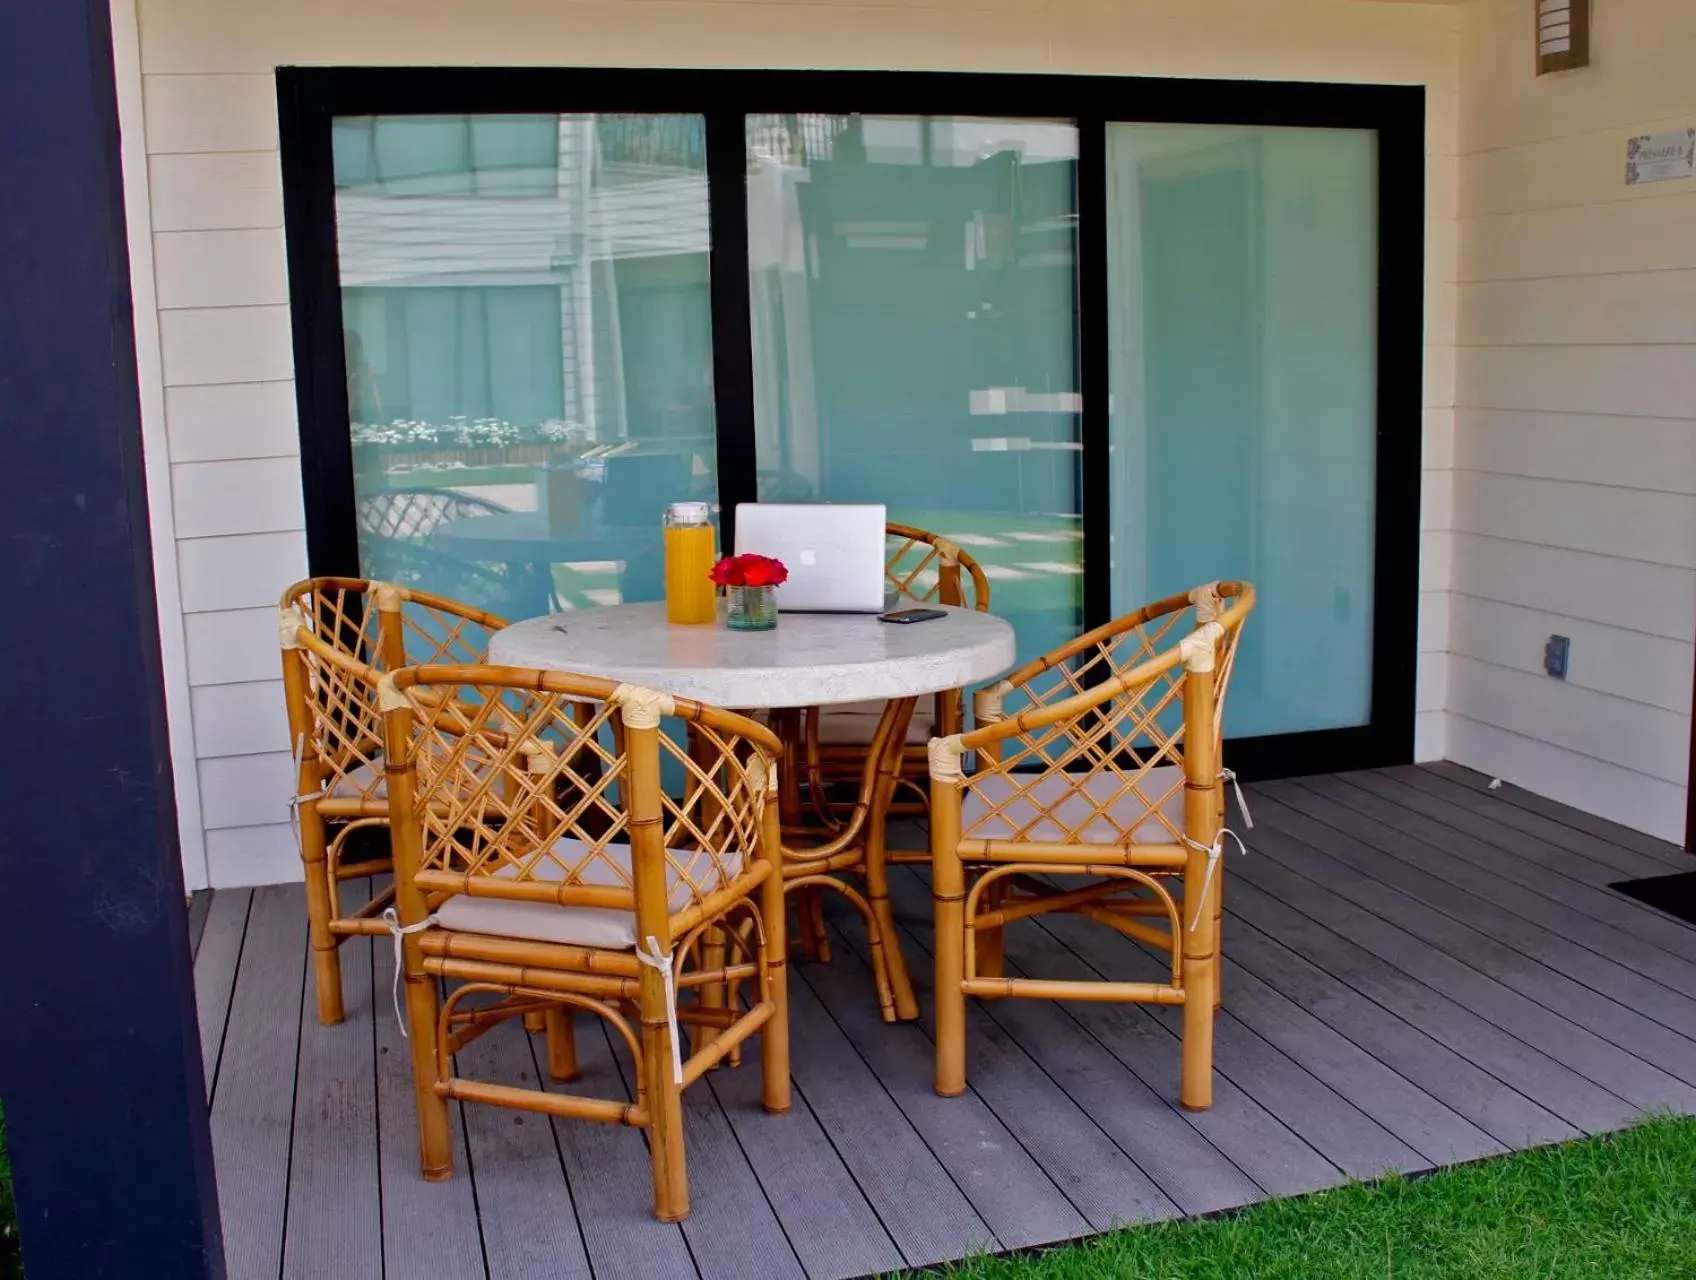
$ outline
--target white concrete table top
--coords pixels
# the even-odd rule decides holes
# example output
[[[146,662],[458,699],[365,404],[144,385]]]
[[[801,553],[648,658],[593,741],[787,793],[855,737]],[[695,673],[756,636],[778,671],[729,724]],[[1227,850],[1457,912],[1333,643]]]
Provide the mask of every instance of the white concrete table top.
[[[797,707],[919,696],[989,680],[1011,668],[1016,655],[1012,625],[988,613],[948,608],[944,618],[908,625],[883,623],[875,615],[784,613],[772,632],[738,632],[724,627],[723,602],[715,625],[675,626],[665,622],[663,603],[633,604],[558,613],[517,623],[491,636],[488,657],[494,664],[578,672],[654,688],[732,710]]]

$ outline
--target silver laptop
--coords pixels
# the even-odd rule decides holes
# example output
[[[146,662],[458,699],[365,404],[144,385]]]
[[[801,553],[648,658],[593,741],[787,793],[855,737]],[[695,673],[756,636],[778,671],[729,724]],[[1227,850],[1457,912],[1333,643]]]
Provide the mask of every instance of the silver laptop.
[[[790,572],[787,581],[775,590],[775,601],[780,612],[882,612],[885,607],[885,545],[886,507],[880,504],[751,504],[737,504],[734,540],[737,554],[755,553],[780,559]]]

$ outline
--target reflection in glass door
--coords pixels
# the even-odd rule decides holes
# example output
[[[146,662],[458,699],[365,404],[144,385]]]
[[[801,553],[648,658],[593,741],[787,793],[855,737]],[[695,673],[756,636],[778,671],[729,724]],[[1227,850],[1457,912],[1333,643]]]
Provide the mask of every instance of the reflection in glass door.
[[[512,618],[660,596],[660,512],[673,499],[717,497],[708,264],[706,161],[702,117],[687,115],[338,116],[332,134],[342,305],[362,572],[459,598]]]
[[[1250,736],[1365,725],[1371,714],[1378,285],[1375,134],[1361,130],[1113,124],[1107,137],[1113,609],[1117,613],[1216,577],[1247,577],[1258,587],[1259,603],[1237,658],[1226,730]]]
[[[1078,371],[1075,333],[1078,132],[1070,122],[903,116],[754,115],[746,121],[749,249],[759,492],[764,500],[885,502],[891,519],[947,535],[981,562],[990,580],[992,610],[1015,623],[1022,657],[1031,657],[1076,634],[1081,623],[1082,543]]]

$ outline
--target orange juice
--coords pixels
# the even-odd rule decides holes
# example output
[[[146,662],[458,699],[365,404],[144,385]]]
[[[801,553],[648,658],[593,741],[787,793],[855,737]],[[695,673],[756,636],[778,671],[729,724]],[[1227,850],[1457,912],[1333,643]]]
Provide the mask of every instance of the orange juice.
[[[709,624],[716,620],[715,588],[709,576],[714,563],[714,532],[709,520],[708,504],[701,502],[672,503],[666,510],[664,534],[665,596],[668,622],[676,624]]]

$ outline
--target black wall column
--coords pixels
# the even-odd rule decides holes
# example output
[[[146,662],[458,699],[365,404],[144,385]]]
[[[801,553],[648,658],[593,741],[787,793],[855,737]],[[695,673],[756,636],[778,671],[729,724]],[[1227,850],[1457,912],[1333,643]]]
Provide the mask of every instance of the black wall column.
[[[28,1279],[222,1276],[223,1268],[168,753],[149,547],[109,15],[106,0],[0,3],[0,478],[0,657],[0,814],[0,1079]]]

